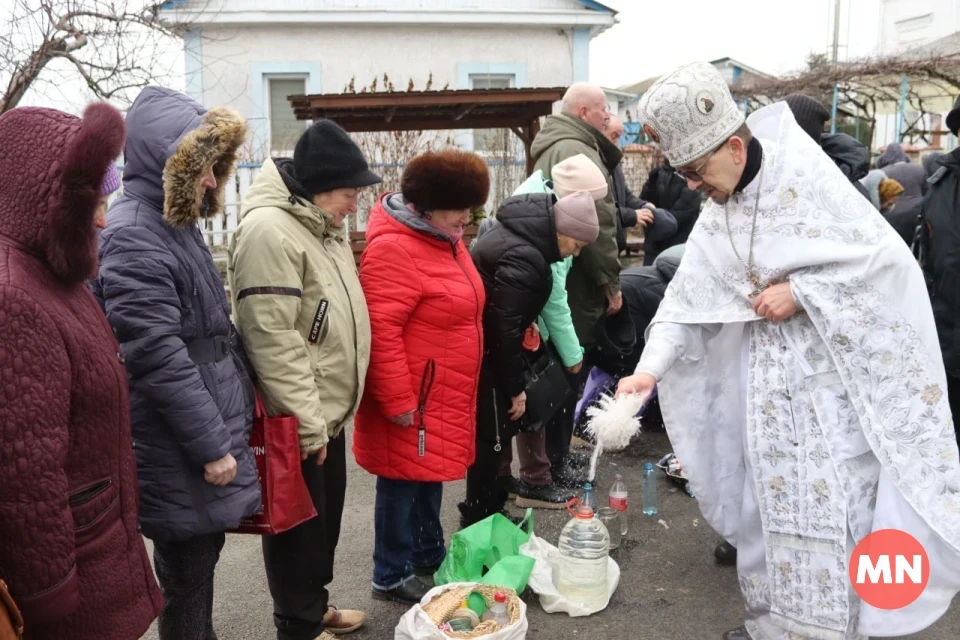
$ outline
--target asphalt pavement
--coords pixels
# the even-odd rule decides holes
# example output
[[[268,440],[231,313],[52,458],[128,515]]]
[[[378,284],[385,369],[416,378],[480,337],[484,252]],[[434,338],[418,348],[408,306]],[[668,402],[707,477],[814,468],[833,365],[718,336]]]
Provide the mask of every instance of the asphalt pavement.
[[[627,539],[612,555],[623,570],[620,584],[607,610],[588,618],[571,618],[563,614],[545,614],[533,594],[527,597],[530,639],[649,640],[719,640],[724,632],[742,624],[743,605],[734,568],[716,566],[712,553],[720,538],[704,521],[694,500],[660,477],[660,513],[652,518],[639,513],[642,463],[656,460],[671,450],[665,434],[641,433],[626,451],[602,456],[598,471],[599,494],[603,501],[616,473],[623,473],[632,501]],[[357,466],[348,450],[348,488],[334,581],[330,587],[332,605],[364,610],[369,617],[365,629],[344,638],[360,640],[391,640],[405,606],[372,600],[371,594],[375,479]],[[266,640],[276,637],[272,622],[272,605],[265,578],[259,538],[251,536],[230,535],[227,540],[216,576],[214,624],[219,640]],[[956,602],[936,626],[909,638],[927,640],[955,640],[960,637],[960,605]],[[536,534],[554,544],[569,518],[565,511],[536,511]],[[458,527],[457,502],[463,498],[464,482],[446,484],[442,516],[447,539]],[[143,640],[157,640],[155,625]]]

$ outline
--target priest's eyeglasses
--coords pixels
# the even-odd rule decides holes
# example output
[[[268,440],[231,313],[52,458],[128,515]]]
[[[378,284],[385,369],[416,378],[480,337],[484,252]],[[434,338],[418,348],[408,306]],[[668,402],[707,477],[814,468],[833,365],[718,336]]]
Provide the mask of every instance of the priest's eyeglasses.
[[[704,178],[700,172],[705,168],[712,158],[726,143],[726,141],[708,154],[700,164],[694,169],[676,169],[676,173],[684,179],[695,182],[705,182]]]

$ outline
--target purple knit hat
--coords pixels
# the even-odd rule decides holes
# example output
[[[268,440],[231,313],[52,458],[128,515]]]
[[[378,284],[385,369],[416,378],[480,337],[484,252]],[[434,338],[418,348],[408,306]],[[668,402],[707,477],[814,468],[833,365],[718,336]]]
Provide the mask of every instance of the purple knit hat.
[[[556,229],[558,233],[572,238],[581,242],[589,244],[595,241],[599,234],[599,228],[595,202],[588,191],[577,191],[558,200],[554,206]]]
[[[107,196],[113,193],[119,189],[121,185],[121,177],[117,169],[112,162],[108,167],[101,188],[101,196]]]

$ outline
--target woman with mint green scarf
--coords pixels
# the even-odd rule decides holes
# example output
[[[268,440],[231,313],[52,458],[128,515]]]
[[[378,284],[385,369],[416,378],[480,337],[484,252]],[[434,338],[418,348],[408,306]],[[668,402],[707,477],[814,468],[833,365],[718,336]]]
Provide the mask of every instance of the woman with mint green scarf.
[[[547,438],[563,438],[563,433],[571,433],[572,429],[558,429],[554,423],[558,420],[572,420],[572,411],[567,417],[561,411],[553,421],[535,433],[522,432],[516,438],[520,467],[520,479],[514,478],[511,473],[512,451],[505,450],[500,471],[500,481],[519,507],[562,509],[574,494],[570,487],[577,485],[576,478],[565,472],[563,478],[555,477],[552,471],[562,465],[563,461],[551,461],[547,454]],[[567,275],[572,265],[572,256],[552,264],[553,289],[538,321],[541,339],[550,344],[569,375],[572,387],[576,390],[576,379],[583,365],[584,352],[575,332],[567,297],[566,284]],[[577,191],[588,191],[596,202],[607,195],[607,182],[599,168],[586,155],[578,154],[556,165],[552,170],[553,180],[549,182],[538,169],[512,194],[552,193],[559,199]],[[488,218],[481,223],[478,236],[497,223],[494,218]]]

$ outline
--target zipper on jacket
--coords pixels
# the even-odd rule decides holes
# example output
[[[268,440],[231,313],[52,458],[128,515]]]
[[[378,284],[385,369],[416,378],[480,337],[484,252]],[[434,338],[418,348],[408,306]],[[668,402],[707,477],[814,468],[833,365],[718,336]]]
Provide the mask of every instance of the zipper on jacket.
[[[353,298],[342,274],[340,262],[336,255],[331,257],[333,262],[348,302],[354,326],[354,348],[356,355],[356,365],[358,368],[360,364],[359,343],[360,333],[357,321]],[[348,417],[355,415],[358,408],[360,399],[359,394],[359,390],[363,383],[359,376],[358,371],[358,384],[356,393],[351,408],[346,415],[343,424],[346,423]],[[341,249],[345,246],[341,236],[326,234],[325,237],[340,245]],[[350,258],[352,261],[353,257],[352,251],[348,246],[346,250],[351,251]]]
[[[418,430],[418,457],[425,457],[426,428],[425,423],[425,411],[430,392],[435,381],[436,361],[432,359],[427,361],[423,373],[420,390],[418,411],[420,420]]]
[[[90,501],[109,487],[112,483],[112,479],[105,479],[88,486],[69,495],[68,502],[69,506],[74,507],[80,506]]]
[[[483,310],[480,304],[480,300],[475,285],[463,265],[457,258],[457,245],[454,245],[453,250],[454,260],[463,273],[475,296],[475,305],[482,319]],[[475,379],[479,379],[480,372],[482,367],[484,335],[482,321],[477,325],[479,339],[478,342],[478,358]],[[474,398],[477,396],[475,392]]]
[[[493,398],[493,411],[495,426],[495,435],[496,443],[493,450],[498,453],[502,451],[502,446],[501,446],[499,425],[498,410],[496,389],[495,386],[492,390]]]

